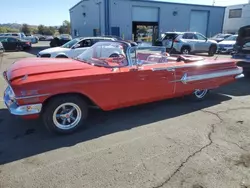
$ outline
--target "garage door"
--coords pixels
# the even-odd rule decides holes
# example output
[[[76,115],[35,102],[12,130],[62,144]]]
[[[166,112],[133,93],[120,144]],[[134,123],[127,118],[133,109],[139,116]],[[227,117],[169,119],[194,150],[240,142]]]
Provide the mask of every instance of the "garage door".
[[[207,34],[208,15],[208,11],[191,11],[190,26],[190,31],[198,32],[206,36]]]
[[[132,17],[133,21],[142,22],[158,22],[158,8],[150,7],[140,7],[134,6],[132,9]]]

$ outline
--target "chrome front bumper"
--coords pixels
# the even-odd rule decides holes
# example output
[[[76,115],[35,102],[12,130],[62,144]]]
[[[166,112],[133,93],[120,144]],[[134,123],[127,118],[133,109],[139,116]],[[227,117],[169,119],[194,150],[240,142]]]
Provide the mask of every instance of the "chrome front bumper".
[[[5,90],[4,95],[4,100],[5,104],[7,107],[11,114],[21,116],[31,115],[38,114],[41,112],[42,108],[42,104],[31,104],[19,106],[16,102],[15,99],[11,99],[9,93],[10,88],[9,87]]]

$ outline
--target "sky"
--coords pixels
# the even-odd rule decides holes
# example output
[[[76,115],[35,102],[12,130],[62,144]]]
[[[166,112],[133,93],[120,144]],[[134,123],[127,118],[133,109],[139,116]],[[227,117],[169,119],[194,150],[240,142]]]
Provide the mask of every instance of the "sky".
[[[26,23],[32,25],[37,25],[41,24],[51,26],[57,25],[61,25],[64,20],[69,20],[69,9],[81,0],[1,0],[0,9],[0,23],[19,23],[21,24]],[[169,2],[188,3],[197,4],[212,5],[214,0],[165,0]],[[243,4],[248,2],[248,0],[215,0],[215,5],[221,6],[225,6],[235,4]]]

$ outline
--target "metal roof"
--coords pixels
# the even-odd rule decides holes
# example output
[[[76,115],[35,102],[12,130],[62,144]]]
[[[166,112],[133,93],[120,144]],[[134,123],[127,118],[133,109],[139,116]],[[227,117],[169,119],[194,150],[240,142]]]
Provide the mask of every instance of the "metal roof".
[[[212,7],[217,8],[226,8],[226,6],[218,6],[208,5],[196,4],[180,3],[173,2],[169,2],[165,0],[123,0],[126,1],[135,1],[140,2],[155,3],[162,3],[167,4],[182,5],[197,6],[207,7],[212,8]],[[69,9],[70,11],[74,8],[80,4],[84,1],[90,1],[88,0],[82,0],[75,5]]]
[[[153,3],[163,3],[167,4],[182,5],[197,6],[208,7],[213,8],[211,7],[220,8],[224,8],[227,6],[219,6],[207,5],[197,4],[183,3],[173,2],[169,2],[166,0],[129,0],[132,1],[146,2]]]

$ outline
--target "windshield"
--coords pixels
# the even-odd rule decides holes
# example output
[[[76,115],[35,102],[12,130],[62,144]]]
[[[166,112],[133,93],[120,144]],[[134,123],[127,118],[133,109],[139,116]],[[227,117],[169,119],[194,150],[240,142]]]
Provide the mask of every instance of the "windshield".
[[[225,41],[236,41],[236,40],[238,36],[239,35],[233,35],[229,37],[224,40]]]
[[[78,39],[74,39],[68,42],[61,46],[64,48],[72,48],[72,46],[73,46],[81,40],[77,38]]]
[[[126,54],[127,47],[128,47],[126,43],[116,42],[99,42],[94,45],[86,50],[80,55],[76,58],[77,60],[96,66],[107,67],[123,67],[128,65],[128,62]]]

